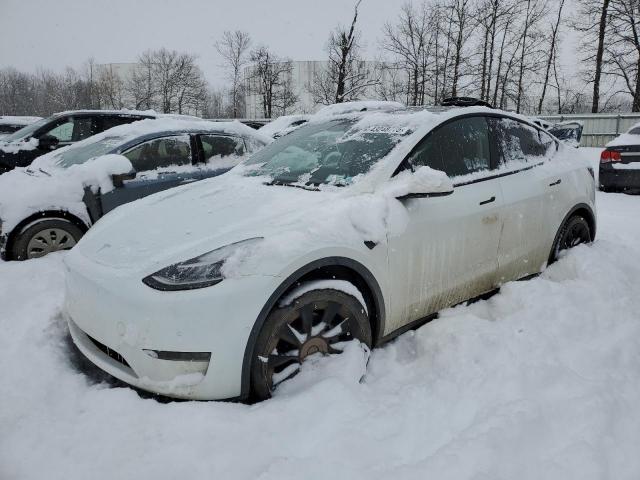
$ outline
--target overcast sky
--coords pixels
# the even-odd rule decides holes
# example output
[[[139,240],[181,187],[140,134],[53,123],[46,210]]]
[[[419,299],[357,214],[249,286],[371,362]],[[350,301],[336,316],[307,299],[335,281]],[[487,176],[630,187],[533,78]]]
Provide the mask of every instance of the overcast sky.
[[[133,62],[141,51],[163,47],[196,54],[207,79],[214,85],[220,85],[222,77],[219,57],[213,46],[224,30],[242,29],[249,32],[255,44],[264,43],[280,55],[297,60],[323,59],[328,32],[338,24],[351,22],[353,0],[78,0],[0,0],[0,67],[13,66],[21,70],[33,71],[40,66],[58,71],[68,65],[77,68],[90,56],[98,63]],[[378,55],[378,40],[385,22],[395,20],[403,0],[363,0],[359,20],[368,58],[373,59]],[[569,73],[575,69],[572,48],[565,48],[562,57]]]
[[[146,49],[164,47],[196,54],[207,78],[213,83],[218,83],[220,78],[220,60],[213,46],[224,30],[242,29],[249,32],[254,42],[267,44],[278,54],[297,60],[324,59],[323,49],[329,32],[338,22],[346,23],[351,20],[353,3],[349,0],[104,0],[0,0],[0,67],[13,66],[21,70],[33,71],[39,66],[59,70],[68,65],[79,67],[88,57],[94,57],[97,63],[134,62],[137,55]],[[401,2],[397,0],[364,0],[359,17],[360,26],[371,56],[375,56],[376,40],[385,21],[396,17]]]

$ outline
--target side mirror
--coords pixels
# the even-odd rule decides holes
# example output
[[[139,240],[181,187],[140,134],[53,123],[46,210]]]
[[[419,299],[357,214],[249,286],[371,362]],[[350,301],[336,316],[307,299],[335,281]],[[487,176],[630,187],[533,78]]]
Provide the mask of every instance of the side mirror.
[[[454,189],[452,181],[444,172],[425,166],[417,168],[414,172],[407,170],[401,172],[392,179],[389,184],[390,193],[396,198],[400,200],[411,198],[423,198],[449,195],[453,193]]]
[[[52,150],[58,147],[59,143],[59,139],[51,135],[44,135],[38,139],[38,148],[45,150]]]
[[[136,172],[132,170],[132,171],[122,174],[114,174],[111,176],[112,182],[114,187],[119,188],[123,186],[125,180],[131,180],[136,178]]]

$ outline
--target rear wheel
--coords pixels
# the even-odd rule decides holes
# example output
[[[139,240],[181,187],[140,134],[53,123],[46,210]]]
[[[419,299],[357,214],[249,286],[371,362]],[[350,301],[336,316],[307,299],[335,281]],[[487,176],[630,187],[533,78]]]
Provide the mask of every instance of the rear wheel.
[[[65,219],[50,218],[52,219],[44,219],[31,224],[20,232],[16,237],[13,243],[12,254],[12,259],[21,260],[38,258],[55,251],[67,250],[75,246],[83,235],[83,231],[77,226],[71,222]]]
[[[560,251],[572,248],[580,244],[589,243],[592,241],[592,235],[590,227],[585,218],[579,215],[574,215],[567,220],[558,233],[555,243],[550,256],[549,263],[552,263],[558,259]]]
[[[345,342],[356,339],[370,347],[372,343],[370,323],[365,308],[356,298],[341,291],[325,289],[308,292],[300,296],[289,305],[277,308],[270,313],[261,330],[257,340],[252,361],[251,376],[253,394],[257,401],[268,398],[278,385],[296,375],[306,358],[316,353],[327,354],[341,353]]]

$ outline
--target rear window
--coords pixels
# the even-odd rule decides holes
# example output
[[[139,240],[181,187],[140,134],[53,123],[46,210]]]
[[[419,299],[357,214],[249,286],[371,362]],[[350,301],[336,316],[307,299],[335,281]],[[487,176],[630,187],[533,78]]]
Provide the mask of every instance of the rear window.
[[[628,134],[640,135],[640,126],[636,126],[629,130]]]

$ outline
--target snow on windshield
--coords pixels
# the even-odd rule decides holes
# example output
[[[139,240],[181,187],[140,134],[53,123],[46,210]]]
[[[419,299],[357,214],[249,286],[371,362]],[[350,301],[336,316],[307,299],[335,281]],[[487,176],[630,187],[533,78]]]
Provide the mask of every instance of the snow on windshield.
[[[246,165],[256,165],[249,174],[269,176],[276,183],[301,183],[311,185],[329,184],[350,185],[358,175],[366,174],[375,163],[386,156],[411,130],[403,126],[366,124],[361,127],[357,120],[340,119],[334,121],[314,123],[286,136],[252,157]]]

